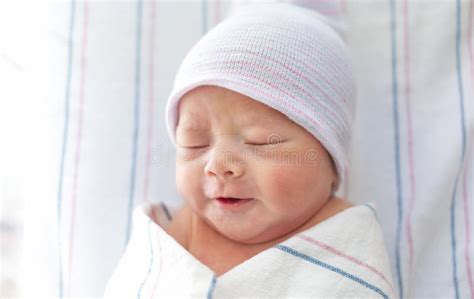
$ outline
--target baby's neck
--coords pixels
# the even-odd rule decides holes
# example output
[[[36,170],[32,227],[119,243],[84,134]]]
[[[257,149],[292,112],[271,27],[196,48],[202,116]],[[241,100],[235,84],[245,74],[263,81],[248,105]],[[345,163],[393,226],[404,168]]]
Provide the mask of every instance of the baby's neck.
[[[246,244],[237,242],[222,235],[209,225],[185,203],[176,213],[172,221],[164,230],[177,241],[182,246],[190,252],[194,257],[213,270],[218,276],[226,272],[235,266],[248,259],[267,248],[271,247],[270,242],[255,244]]]
[[[228,271],[239,264],[261,252],[271,247],[280,243],[294,235],[311,227],[324,220],[353,205],[347,201],[338,197],[334,197],[323,206],[319,212],[303,225],[296,230],[279,238],[256,244],[245,244],[230,239],[222,235],[209,225],[185,203],[175,215],[172,222],[164,230],[178,242],[178,243],[189,251],[193,256],[213,270],[218,276]]]

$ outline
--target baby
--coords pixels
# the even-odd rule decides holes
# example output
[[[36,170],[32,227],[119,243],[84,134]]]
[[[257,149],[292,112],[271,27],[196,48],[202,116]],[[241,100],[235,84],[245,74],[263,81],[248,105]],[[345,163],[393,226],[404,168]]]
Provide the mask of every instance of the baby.
[[[169,134],[176,149],[176,187],[183,200],[182,206],[171,210],[163,204],[144,204],[134,211],[134,230],[126,251],[107,286],[105,297],[111,298],[154,297],[210,297],[221,298],[244,297],[341,297],[345,296],[393,298],[391,273],[380,227],[372,209],[367,205],[355,206],[348,201],[335,195],[345,175],[354,105],[355,91],[348,52],[338,33],[321,14],[305,8],[283,3],[267,5],[254,5],[238,11],[207,33],[190,51],[181,64],[167,105],[166,118]]]
[[[182,98],[179,111],[180,120],[177,129],[178,144],[176,170],[177,187],[181,196],[187,201],[166,230],[193,255],[220,275],[256,254],[323,220],[348,207],[350,203],[333,195],[337,177],[331,158],[320,142],[304,129],[290,120],[283,114],[246,96],[221,87],[206,86],[195,89]],[[315,155],[312,160],[308,153]]]

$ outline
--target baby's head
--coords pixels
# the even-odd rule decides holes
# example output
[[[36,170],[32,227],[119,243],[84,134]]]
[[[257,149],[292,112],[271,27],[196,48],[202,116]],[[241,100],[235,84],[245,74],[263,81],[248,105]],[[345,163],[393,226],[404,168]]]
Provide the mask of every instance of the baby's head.
[[[343,41],[321,15],[303,8],[281,3],[268,6],[253,5],[238,11],[207,33],[190,51],[181,64],[167,106],[166,117],[169,135],[177,148],[176,169],[176,182],[178,191],[193,211],[219,232],[233,240],[245,243],[259,243],[274,239],[292,232],[313,217],[336,192],[345,174],[353,113],[354,85],[348,52]],[[215,199],[218,197],[232,197],[243,199],[235,202]]]

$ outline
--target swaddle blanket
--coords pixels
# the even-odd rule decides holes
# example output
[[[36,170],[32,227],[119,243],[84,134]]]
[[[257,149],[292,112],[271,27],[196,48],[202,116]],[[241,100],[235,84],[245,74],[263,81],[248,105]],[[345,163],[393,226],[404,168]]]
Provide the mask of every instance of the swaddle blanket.
[[[372,207],[368,205],[357,205],[344,210],[320,223],[274,246],[263,251],[217,277],[213,271],[193,256],[163,229],[170,221],[173,213],[163,205],[145,203],[136,207],[133,214],[133,232],[124,254],[108,282],[105,291],[104,298],[167,298],[171,297],[190,298],[229,298],[252,297],[257,298],[284,297],[339,298],[349,297],[368,298],[394,298],[392,279],[388,257],[384,244],[380,226]],[[157,223],[151,219],[153,209]]]

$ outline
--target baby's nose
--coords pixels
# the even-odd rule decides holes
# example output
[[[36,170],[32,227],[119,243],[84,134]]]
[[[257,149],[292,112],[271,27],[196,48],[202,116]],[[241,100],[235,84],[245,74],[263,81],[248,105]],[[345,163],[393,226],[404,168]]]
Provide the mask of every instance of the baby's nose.
[[[204,170],[206,175],[215,175],[223,179],[228,179],[232,177],[238,177],[242,176],[245,171],[245,157],[242,152],[238,149],[227,146],[215,146],[210,152]]]

